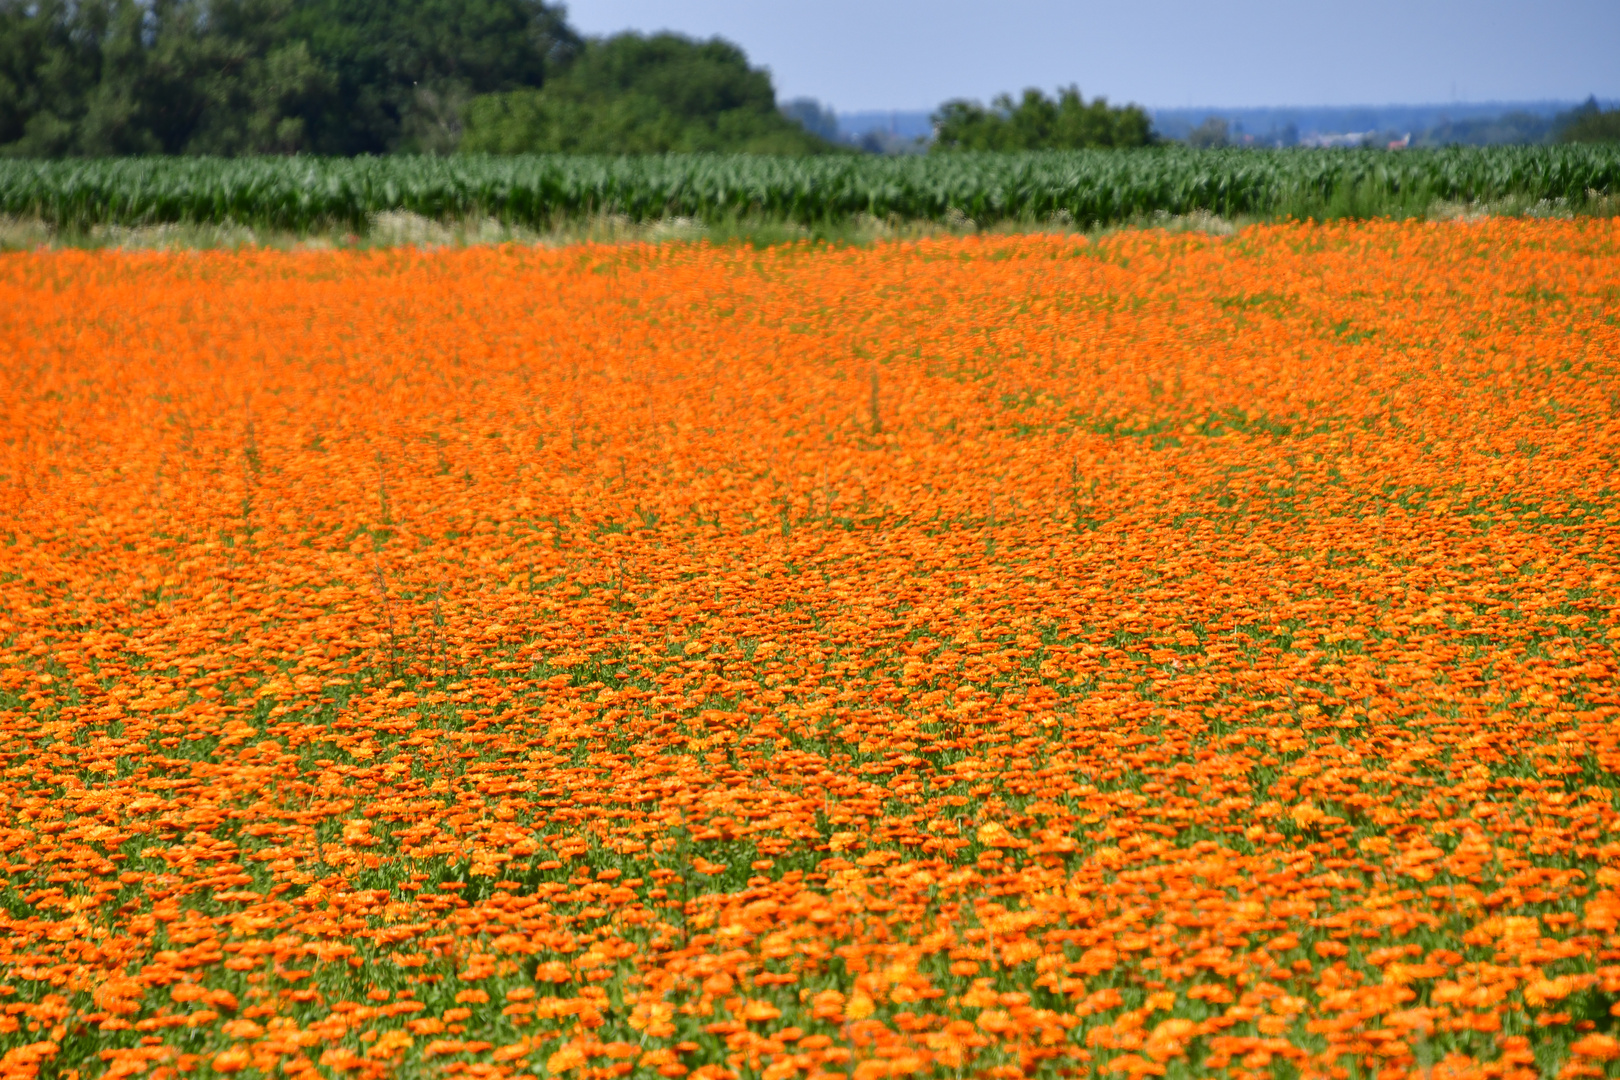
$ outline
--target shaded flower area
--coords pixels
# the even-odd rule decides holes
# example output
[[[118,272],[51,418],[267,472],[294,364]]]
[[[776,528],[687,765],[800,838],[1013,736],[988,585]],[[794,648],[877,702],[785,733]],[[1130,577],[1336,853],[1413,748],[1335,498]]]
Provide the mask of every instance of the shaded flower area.
[[[1620,226],[1594,220],[1258,227],[1227,238],[1175,232],[939,239],[865,249],[674,246],[337,253],[13,254],[0,267],[0,1070],[9,1076],[757,1078],[955,1076],[1509,1077],[1613,1075],[1620,1055],[1620,699],[1615,680],[1620,631]]]

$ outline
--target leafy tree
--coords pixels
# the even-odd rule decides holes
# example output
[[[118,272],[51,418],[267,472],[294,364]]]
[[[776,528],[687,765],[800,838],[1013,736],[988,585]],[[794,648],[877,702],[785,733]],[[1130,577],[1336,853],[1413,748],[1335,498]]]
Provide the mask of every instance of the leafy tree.
[[[1560,117],[1555,126],[1558,140],[1564,142],[1620,142],[1620,109],[1603,110],[1598,104],[1594,96],[1589,98],[1583,105]]]
[[[300,0],[288,25],[293,37],[307,41],[312,56],[335,76],[336,91],[309,116],[311,148],[320,153],[343,155],[409,150],[445,149],[459,135],[460,111],[473,95],[541,85],[552,72],[562,69],[579,49],[580,39],[564,20],[562,11],[539,0]]]
[[[641,153],[724,151],[787,154],[811,153],[829,149],[828,144],[778,112],[769,73],[749,67],[745,54],[736,46],[718,38],[702,42],[668,32],[649,36],[627,33],[587,42],[572,66],[539,89],[476,96],[468,106],[462,151],[506,154],[511,152]]]
[[[22,0],[0,0],[0,146],[10,152],[36,156],[57,156],[71,150],[86,101],[99,82],[99,40],[106,28],[98,24],[106,5],[82,4],[71,10],[66,0],[38,0],[30,5]]]
[[[450,148],[459,132],[460,110],[473,93],[538,85],[577,50],[579,40],[556,9],[539,0],[0,0],[0,154],[15,156],[318,152],[333,154]]]
[[[36,156],[203,152],[231,153],[298,149],[303,128],[294,114],[324,91],[326,78],[302,42],[287,40],[279,27],[287,11],[286,0],[78,0],[48,0],[33,5],[0,0],[0,152]]]
[[[1075,149],[1101,147],[1131,147],[1149,145],[1155,141],[1150,118],[1139,106],[1110,107],[1102,96],[1085,103],[1076,87],[1061,89],[1055,101],[1037,89],[1027,89],[1017,103],[1007,94],[999,95],[987,109],[975,101],[949,100],[934,116],[936,150],[994,150]]]

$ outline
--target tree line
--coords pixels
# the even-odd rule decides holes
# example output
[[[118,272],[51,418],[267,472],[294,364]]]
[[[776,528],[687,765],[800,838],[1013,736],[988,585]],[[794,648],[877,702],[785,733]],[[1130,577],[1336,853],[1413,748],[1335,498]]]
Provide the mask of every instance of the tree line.
[[[768,73],[750,67],[742,51],[722,41],[697,42],[673,35],[586,40],[567,23],[562,8],[542,0],[0,0],[0,154],[16,157],[291,154],[344,156],[409,152],[548,150],[590,152],[650,152],[737,149],[791,154],[831,148],[778,111]]]
[[[1592,95],[1585,103],[1556,120],[1553,134],[1558,141],[1573,143],[1589,143],[1620,142],[1620,108],[1603,110]]]
[[[697,41],[671,33],[587,39],[568,24],[563,7],[540,0],[0,0],[0,156],[42,158],[81,156],[306,154],[325,155],[472,152],[660,153],[717,151],[799,154],[841,151],[832,114],[796,102],[779,109],[769,72],[751,66],[741,48],[719,39]],[[1152,141],[1151,126],[1140,108],[1112,109],[1101,98],[1084,103],[1072,89],[1052,100],[1035,91],[991,103],[949,102],[937,116],[940,150],[1143,145]]]
[[[0,157],[187,155],[579,152],[583,153],[745,152],[795,155],[855,151],[837,141],[836,117],[810,101],[778,105],[769,73],[751,65],[741,48],[718,38],[701,42],[671,33],[587,38],[568,24],[563,7],[543,0],[0,0]],[[1160,141],[1142,107],[1114,105],[1070,87],[1052,97],[1033,89],[991,101],[949,100],[934,115],[933,152],[1139,147]],[[1565,140],[1620,139],[1620,112],[1599,110],[1593,101],[1559,128]]]

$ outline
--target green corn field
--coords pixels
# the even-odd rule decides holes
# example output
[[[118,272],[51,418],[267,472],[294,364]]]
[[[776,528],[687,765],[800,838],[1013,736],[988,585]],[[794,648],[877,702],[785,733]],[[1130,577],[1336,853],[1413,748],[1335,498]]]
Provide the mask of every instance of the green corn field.
[[[679,216],[708,221],[755,216],[809,224],[862,214],[918,220],[970,219],[978,223],[1064,220],[1083,225],[1203,212],[1224,216],[1358,217],[1420,213],[1436,201],[1579,200],[1620,194],[1620,146],[1572,145],[1421,150],[1192,150],[1183,148],[877,157],[654,156],[650,157],[486,156],[351,158],[150,158],[0,161],[0,215],[41,220],[57,228],[174,223],[226,224],[297,230],[344,225],[360,230],[378,213],[404,210],[438,220],[488,216],[512,225],[541,226],[590,215],[617,214],[639,222]]]

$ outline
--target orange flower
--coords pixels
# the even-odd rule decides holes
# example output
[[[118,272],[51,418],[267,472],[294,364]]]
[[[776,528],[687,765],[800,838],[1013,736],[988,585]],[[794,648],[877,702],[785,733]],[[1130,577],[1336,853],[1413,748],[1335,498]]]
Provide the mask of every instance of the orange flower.
[[[1579,1038],[1570,1045],[1570,1052],[1578,1056],[1605,1061],[1620,1058],[1620,1041],[1611,1036],[1593,1032]]]
[[[546,1065],[547,1073],[558,1074],[583,1067],[586,1062],[586,1057],[576,1046],[566,1046],[547,1057]],[[503,1060],[518,1056],[528,1051],[526,1046],[515,1054],[509,1054]],[[508,1047],[496,1053],[501,1054],[514,1048]]]
[[[782,1016],[781,1010],[768,1002],[757,1000],[750,1000],[744,1006],[741,1014],[744,1019],[753,1022],[761,1022],[776,1019]]]
[[[238,1047],[215,1055],[211,1062],[211,1066],[214,1071],[224,1073],[232,1073],[240,1071],[250,1065],[252,1061],[251,1055],[245,1050]]]
[[[1610,220],[1265,225],[1228,238],[1195,232],[946,237],[863,248],[648,246],[369,252],[19,253],[0,257],[0,511],[0,862],[13,904],[0,946],[0,1045],[7,1071],[254,1069],[384,1076],[435,1062],[477,1075],[534,1066],[607,1074],[634,1060],[662,1076],[1165,1071],[1411,1072],[1420,1035],[1439,1072],[1600,1069],[1612,1052],[1581,1011],[1620,992],[1616,500],[1620,232]],[[122,1046],[113,1065],[93,1059],[89,1032]]]

